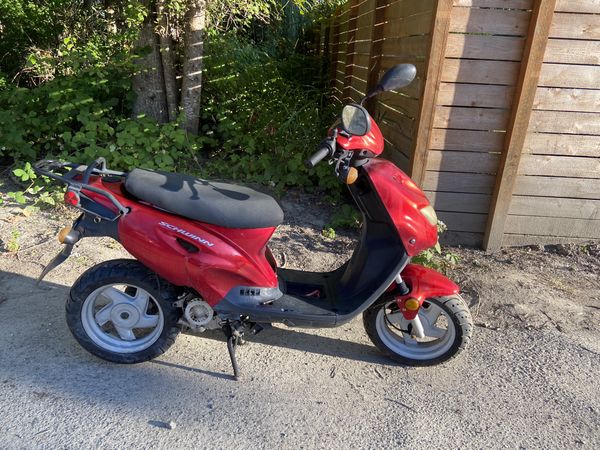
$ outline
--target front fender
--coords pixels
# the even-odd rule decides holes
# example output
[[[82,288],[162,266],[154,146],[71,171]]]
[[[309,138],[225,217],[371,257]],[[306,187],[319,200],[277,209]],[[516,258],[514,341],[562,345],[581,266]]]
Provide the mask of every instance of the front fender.
[[[420,304],[427,298],[443,296],[448,296],[458,294],[460,290],[459,286],[449,279],[440,273],[434,270],[415,264],[408,264],[401,273],[402,278],[410,288],[410,292],[406,296],[397,297],[398,300],[403,300],[409,298],[414,298],[418,300]]]

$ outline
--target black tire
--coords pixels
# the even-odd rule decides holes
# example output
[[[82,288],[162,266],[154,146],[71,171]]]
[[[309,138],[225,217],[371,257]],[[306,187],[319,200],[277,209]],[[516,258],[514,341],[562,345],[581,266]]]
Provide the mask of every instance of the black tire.
[[[380,336],[377,327],[377,322],[380,311],[386,307],[386,303],[377,303],[363,313],[363,323],[366,331],[370,339],[379,350],[388,357],[395,361],[404,365],[415,366],[429,366],[438,364],[446,361],[456,356],[468,345],[473,333],[473,323],[470,312],[465,302],[459,295],[449,297],[431,298],[425,301],[439,306],[453,323],[455,332],[451,344],[447,350],[442,354],[432,358],[418,359],[408,357],[397,352],[393,349],[386,345]]]
[[[92,267],[82,274],[72,287],[66,305],[66,318],[70,331],[81,346],[94,355],[108,361],[123,364],[131,364],[144,362],[162,355],[175,341],[180,329],[177,323],[180,316],[180,309],[172,305],[177,295],[174,286],[162,279],[156,274],[136,260],[120,259],[105,262]],[[134,286],[144,289],[159,305],[163,316],[162,330],[156,340],[148,347],[140,351],[128,353],[121,353],[107,350],[95,343],[85,329],[82,320],[82,309],[86,300],[93,292],[102,287],[111,285],[123,285]]]

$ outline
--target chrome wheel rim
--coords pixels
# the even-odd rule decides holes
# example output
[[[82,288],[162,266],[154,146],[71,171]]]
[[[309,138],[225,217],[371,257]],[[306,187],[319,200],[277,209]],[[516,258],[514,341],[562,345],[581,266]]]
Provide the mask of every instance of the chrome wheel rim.
[[[81,313],[82,324],[85,331],[92,341],[104,350],[116,353],[132,353],[142,351],[150,347],[160,336],[164,327],[164,315],[159,303],[145,289],[132,285],[108,285],[99,288],[92,292],[84,301]]]
[[[425,338],[416,338],[408,333],[410,322],[405,319],[402,313],[397,309],[392,309],[396,302],[390,302],[379,310],[376,320],[376,330],[383,343],[393,352],[403,357],[416,360],[429,360],[437,358],[445,354],[452,346],[456,337],[456,328],[448,313],[434,302],[425,301],[420,309],[418,315],[424,328]]]

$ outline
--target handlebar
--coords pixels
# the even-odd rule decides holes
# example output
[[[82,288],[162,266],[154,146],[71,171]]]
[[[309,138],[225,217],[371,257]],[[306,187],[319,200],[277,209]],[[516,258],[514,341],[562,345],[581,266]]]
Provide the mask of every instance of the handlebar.
[[[327,157],[331,156],[333,153],[333,149],[331,145],[328,140],[324,140],[320,145],[319,149],[305,161],[306,167],[310,168],[314,168],[319,162]]]

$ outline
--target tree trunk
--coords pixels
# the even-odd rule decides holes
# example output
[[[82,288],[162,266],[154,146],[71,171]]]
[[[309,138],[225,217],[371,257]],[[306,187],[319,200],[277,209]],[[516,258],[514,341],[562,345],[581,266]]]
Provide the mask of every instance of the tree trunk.
[[[133,113],[134,117],[138,115],[143,114],[154,119],[160,123],[166,123],[169,117],[168,112],[162,62],[157,37],[154,31],[154,12],[148,0],[141,2],[149,7],[149,13],[144,22],[140,35],[136,44],[136,50],[144,55],[135,60],[139,70],[133,80],[133,88],[136,95],[136,99],[133,106]]]
[[[183,128],[190,133],[197,134],[198,129],[202,82],[203,50],[203,44],[205,24],[206,0],[188,0],[188,8],[185,19],[185,42],[181,100],[181,106],[185,116],[185,120],[183,124]]]
[[[169,33],[167,18],[165,8],[165,0],[157,0],[158,26],[158,30],[160,45],[160,51],[162,63],[169,120],[173,121],[177,118],[178,112],[178,88],[176,78],[174,63],[174,46],[173,41]]]

